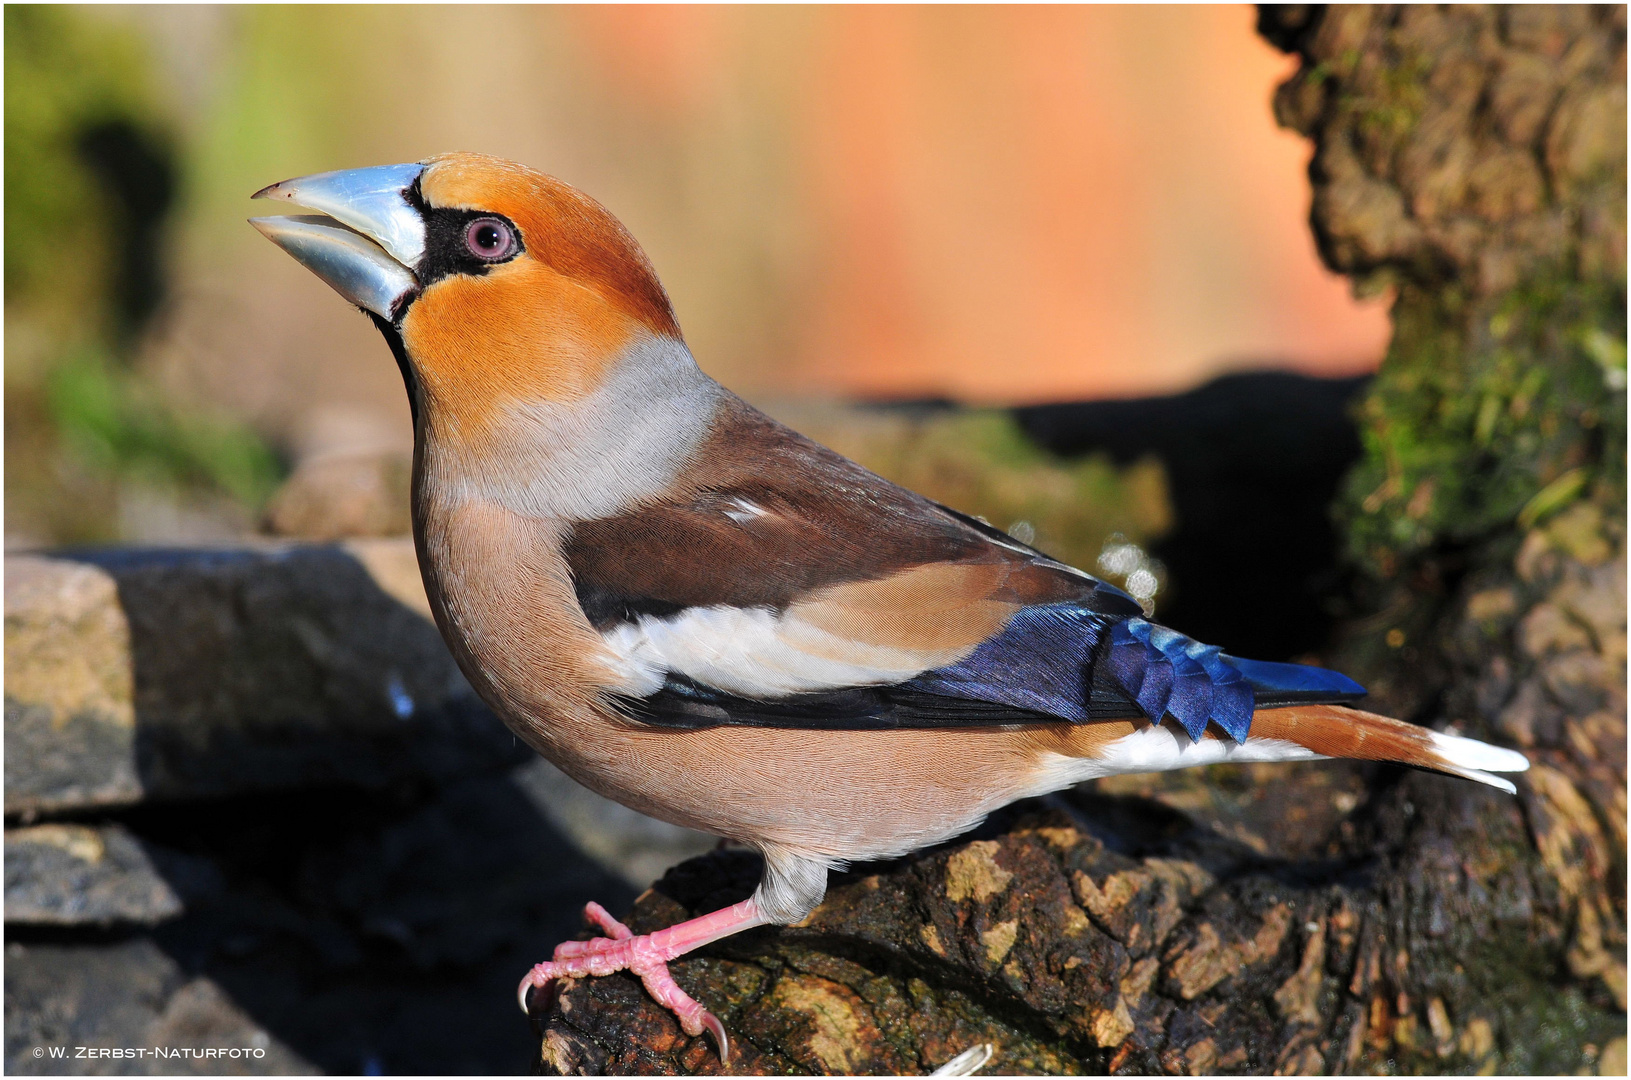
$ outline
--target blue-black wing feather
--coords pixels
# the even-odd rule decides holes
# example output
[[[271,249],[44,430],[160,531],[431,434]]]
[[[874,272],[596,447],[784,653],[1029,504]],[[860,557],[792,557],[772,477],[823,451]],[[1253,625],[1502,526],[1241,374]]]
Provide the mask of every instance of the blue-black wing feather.
[[[1068,722],[1083,723],[1116,718],[1176,719],[1197,740],[1210,722],[1237,740],[1246,738],[1253,709],[1296,704],[1350,703],[1364,696],[1364,687],[1333,671],[1302,665],[1253,661],[1232,657],[1154,624],[1061,604],[1022,609],[1002,630],[961,661],[897,684],[761,699],[728,693],[673,674],[655,695],[621,702],[631,718],[661,726],[691,728],[731,725],[838,730],[965,727]]]

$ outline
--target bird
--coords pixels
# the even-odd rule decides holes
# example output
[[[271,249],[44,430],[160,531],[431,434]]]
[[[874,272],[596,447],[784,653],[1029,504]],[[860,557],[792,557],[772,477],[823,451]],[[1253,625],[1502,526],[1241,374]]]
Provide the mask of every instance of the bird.
[[[250,219],[258,230],[364,312],[380,330],[405,381],[415,431],[411,518],[419,565],[436,624],[475,691],[520,738],[585,787],[643,813],[757,849],[763,877],[745,901],[639,936],[595,903],[584,913],[602,936],[563,943],[521,979],[519,1002],[564,980],[630,970],[693,1038],[708,1034],[728,1061],[729,1036],[719,1019],[673,980],[669,961],[747,928],[796,923],[822,902],[831,868],[899,856],[958,836],[1004,805],[1105,776],[1218,763],[1350,758],[1400,763],[1516,791],[1500,774],[1529,767],[1521,753],[1359,710],[1365,688],[1333,670],[1235,657],[1151,620],[1133,596],[975,518],[893,484],[765,415],[703,373],[687,347],[669,297],[637,241],[609,210],[571,185],[518,163],[464,151],[413,162],[299,176],[254,193],[313,212]]]

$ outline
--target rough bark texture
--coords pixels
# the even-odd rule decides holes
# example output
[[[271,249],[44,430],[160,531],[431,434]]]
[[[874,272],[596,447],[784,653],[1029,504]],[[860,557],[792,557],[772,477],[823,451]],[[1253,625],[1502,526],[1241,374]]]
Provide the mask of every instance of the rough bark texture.
[[[970,840],[836,878],[828,900],[804,925],[732,938],[673,966],[679,981],[719,1013],[738,1040],[732,1072],[921,1072],[984,1040],[998,1048],[988,1072],[1503,1072],[1625,1071],[1625,572],[1625,8],[1282,7],[1263,9],[1262,33],[1303,62],[1275,97],[1278,118],[1315,141],[1313,225],[1326,261],[1365,289],[1394,291],[1395,340],[1360,413],[1366,453],[1338,506],[1361,582],[1339,662],[1370,682],[1376,708],[1526,749],[1535,763],[1515,798],[1449,778],[1353,764],[1264,766],[1129,780],[1010,810]],[[630,977],[618,975],[566,984],[553,1010],[539,1013],[543,1072],[717,1072],[720,1064],[702,1040],[687,1039]],[[758,869],[750,855],[722,851],[679,867],[637,902],[632,926],[646,931],[747,895]]]
[[[1553,1068],[1573,1069],[1555,1012],[1569,1012],[1578,1030],[1625,1027],[1625,469],[1626,67],[1624,6],[1265,8],[1263,32],[1303,60],[1274,102],[1281,122],[1315,139],[1313,225],[1326,261],[1365,288],[1395,288],[1395,340],[1360,414],[1367,452],[1340,507],[1355,562],[1367,572],[1362,618],[1352,625],[1344,651],[1398,714],[1522,746],[1536,765],[1520,784],[1522,827],[1500,869],[1470,870],[1500,843],[1494,829],[1439,827],[1438,849],[1463,859],[1461,874],[1429,873],[1431,849],[1415,839],[1398,854],[1426,874],[1420,894],[1388,897],[1395,943],[1419,958],[1395,988],[1416,1006],[1441,987],[1451,1012],[1473,1000],[1455,986],[1459,949],[1421,963],[1435,908],[1458,892],[1471,899],[1472,926],[1521,886],[1532,891],[1521,931],[1475,944],[1501,993],[1492,1020],[1502,1072],[1547,1067],[1528,1048],[1554,1041]],[[1400,999],[1391,1053],[1405,1069],[1426,1067],[1396,1034],[1411,1016]]]

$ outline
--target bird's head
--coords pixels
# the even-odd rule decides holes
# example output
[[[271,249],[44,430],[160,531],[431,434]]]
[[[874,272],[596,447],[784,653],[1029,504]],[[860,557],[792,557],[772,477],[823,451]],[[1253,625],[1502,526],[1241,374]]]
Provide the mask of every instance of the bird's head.
[[[353,303],[372,315],[398,350],[416,407],[458,414],[461,427],[480,427],[483,417],[510,402],[576,402],[594,391],[610,368],[635,345],[656,338],[680,342],[680,332],[665,292],[638,244],[609,211],[569,185],[518,164],[477,154],[454,153],[423,162],[332,172],[287,180],[258,191],[254,197],[285,200],[321,214],[251,219],[258,229]]]

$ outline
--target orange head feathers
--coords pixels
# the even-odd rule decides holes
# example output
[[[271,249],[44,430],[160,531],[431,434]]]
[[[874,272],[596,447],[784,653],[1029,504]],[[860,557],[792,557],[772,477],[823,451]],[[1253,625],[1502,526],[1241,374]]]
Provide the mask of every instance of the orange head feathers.
[[[570,283],[597,293],[603,300],[655,333],[681,337],[670,301],[639,244],[602,204],[567,184],[522,165],[473,153],[453,153],[431,159],[419,179],[420,193],[429,208],[503,214],[519,227],[528,257]]]
[[[256,194],[327,211],[333,218],[256,218],[256,226],[387,327],[405,350],[420,407],[458,415],[461,428],[483,427],[487,412],[514,401],[575,402],[593,391],[616,360],[641,338],[682,339],[668,297],[638,243],[612,214],[595,200],[558,180],[516,163],[473,153],[451,153],[419,163],[316,175],[283,182]]]

